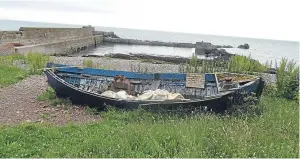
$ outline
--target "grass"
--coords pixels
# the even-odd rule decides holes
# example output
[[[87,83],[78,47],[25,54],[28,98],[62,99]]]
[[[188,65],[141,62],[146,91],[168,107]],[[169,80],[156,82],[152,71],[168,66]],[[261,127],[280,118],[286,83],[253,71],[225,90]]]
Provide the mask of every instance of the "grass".
[[[48,87],[46,91],[40,95],[38,95],[36,99],[39,101],[46,101],[50,102],[51,107],[52,106],[56,106],[60,105],[68,107],[71,106],[71,101],[67,100],[68,99],[59,98],[57,97],[54,89],[50,87]]]
[[[28,55],[18,54],[14,54],[6,56],[0,56],[0,87],[4,87],[17,82],[25,78],[29,75],[38,74],[42,74],[42,68],[44,68],[46,64],[46,62],[50,60],[49,56],[46,56],[39,53],[29,53]],[[24,65],[23,67],[21,66]]]
[[[9,66],[1,64],[0,65],[0,88],[3,87],[5,87],[12,84],[16,83],[21,80],[27,77],[28,76],[28,72],[24,70],[13,66]]]
[[[5,144],[0,144],[0,156],[3,157],[137,157],[204,157],[299,157],[298,152],[299,134],[298,127],[299,123],[298,108],[298,104],[294,101],[290,101],[280,98],[276,99],[267,97],[263,97],[260,106],[264,108],[264,115],[246,118],[208,114],[204,114],[191,116],[181,117],[175,115],[171,116],[166,116],[148,113],[141,110],[131,111],[121,111],[111,110],[102,114],[103,121],[94,123],[79,125],[71,124],[67,126],[61,127],[51,125],[31,124],[23,124],[11,127],[3,126],[0,129],[0,142]]]

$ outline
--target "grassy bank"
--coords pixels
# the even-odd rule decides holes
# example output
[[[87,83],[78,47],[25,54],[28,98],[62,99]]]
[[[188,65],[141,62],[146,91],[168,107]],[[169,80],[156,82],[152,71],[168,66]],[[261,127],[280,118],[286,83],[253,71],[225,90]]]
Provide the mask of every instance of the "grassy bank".
[[[49,56],[45,56],[41,54],[37,53],[29,53],[28,55],[16,54],[14,54],[6,56],[0,56],[0,88],[3,87],[13,84],[25,78],[29,75],[40,74],[42,74],[42,69],[45,66],[46,62],[50,60]]]
[[[299,133],[298,129],[299,121],[298,110],[299,108],[297,102],[284,99],[276,98],[263,97],[260,107],[264,107],[264,112],[262,116],[246,117],[242,117],[222,116],[210,114],[195,115],[187,117],[154,115],[139,110],[131,112],[124,112],[112,110],[102,114],[104,121],[85,125],[72,125],[61,127],[47,125],[31,124],[27,124],[10,127],[1,126],[0,132],[0,150],[0,156],[3,157],[298,157],[298,139]]]

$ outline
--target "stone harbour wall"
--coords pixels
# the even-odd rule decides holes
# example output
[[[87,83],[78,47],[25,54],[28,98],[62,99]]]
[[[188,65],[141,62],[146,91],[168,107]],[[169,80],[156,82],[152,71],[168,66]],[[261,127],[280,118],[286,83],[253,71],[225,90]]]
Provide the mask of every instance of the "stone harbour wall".
[[[55,55],[62,54],[69,54],[80,51],[86,49],[91,46],[95,46],[103,41],[103,36],[90,36],[86,37],[81,37],[63,41],[57,42],[47,43],[43,44],[31,45],[16,47],[14,49],[14,53],[19,53],[26,54],[30,52],[37,52],[45,54]]]
[[[79,37],[92,36],[93,34],[94,28],[92,27],[78,28],[40,28],[24,27],[20,27],[19,31],[0,31],[0,39],[5,40],[25,39],[34,39],[38,38],[55,39],[62,37],[68,37],[70,38],[75,37]]]
[[[91,36],[93,35],[94,28],[90,27],[82,28],[37,28],[21,27],[19,31],[22,31],[23,33],[23,38],[31,39],[36,38],[46,38],[53,39],[63,37],[67,37],[71,38]]]
[[[80,51],[94,45],[94,46],[103,42],[103,35],[94,35],[94,31],[95,31],[94,27],[90,26],[85,26],[81,28],[46,28],[24,27],[20,27],[19,31],[0,31],[0,40],[2,44],[0,46],[0,55],[5,55],[13,53],[23,53],[25,54],[29,52],[38,52],[46,54],[68,54]],[[18,45],[10,45],[12,44],[20,44]]]

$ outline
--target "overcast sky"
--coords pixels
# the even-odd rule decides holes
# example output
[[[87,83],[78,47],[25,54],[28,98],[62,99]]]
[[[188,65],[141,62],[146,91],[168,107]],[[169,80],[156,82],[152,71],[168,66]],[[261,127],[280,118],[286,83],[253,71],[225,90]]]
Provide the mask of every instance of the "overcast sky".
[[[108,0],[13,0],[0,0],[0,19],[33,21],[72,24],[102,26],[141,29],[182,32],[208,34],[247,37],[300,41],[299,27],[299,17],[300,13],[298,0],[204,0]]]

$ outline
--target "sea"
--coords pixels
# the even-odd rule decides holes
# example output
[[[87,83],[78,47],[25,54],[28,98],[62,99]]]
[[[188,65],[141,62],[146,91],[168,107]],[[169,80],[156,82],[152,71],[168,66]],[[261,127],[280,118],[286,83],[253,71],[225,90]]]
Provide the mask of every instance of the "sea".
[[[295,62],[299,65],[299,42],[295,41],[287,41],[263,39],[258,39],[243,37],[236,37],[212,35],[196,34],[172,32],[155,31],[108,27],[95,27],[96,30],[107,31],[112,31],[120,37],[144,40],[150,40],[170,42],[182,42],[193,43],[202,41],[211,43],[215,45],[230,45],[235,48],[226,48],[227,52],[235,54],[248,56],[261,62],[261,63],[272,62],[273,66],[283,58],[286,58]],[[195,50],[194,48],[183,48],[173,47],[155,46],[135,45],[113,44],[103,44],[105,45],[100,45],[96,48],[92,48],[88,50],[83,51],[84,54],[102,55],[112,53],[141,53],[158,55],[191,57]],[[39,27],[82,27],[78,25],[57,24],[53,23],[46,23],[22,21],[4,20],[0,20],[0,30],[18,30],[20,26]],[[248,49],[239,49],[238,46],[247,42],[251,47]]]

